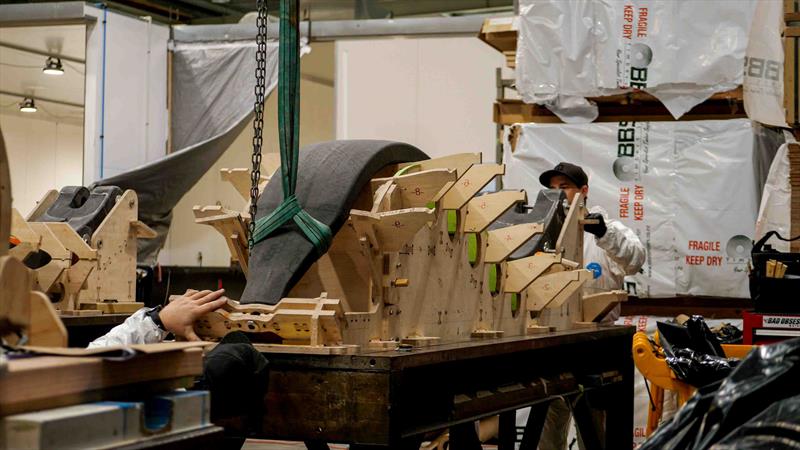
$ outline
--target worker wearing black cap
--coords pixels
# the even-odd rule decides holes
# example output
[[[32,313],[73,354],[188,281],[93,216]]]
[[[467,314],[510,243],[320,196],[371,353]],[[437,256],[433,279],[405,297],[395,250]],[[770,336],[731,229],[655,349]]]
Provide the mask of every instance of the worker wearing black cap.
[[[599,223],[584,225],[584,231],[589,234],[584,239],[584,268],[593,271],[593,279],[584,286],[585,295],[595,292],[622,289],[625,275],[633,275],[639,271],[645,260],[645,249],[635,232],[619,221],[609,219],[607,214],[599,205],[589,209],[588,219],[597,219]],[[579,192],[588,198],[589,182],[587,174],[581,167],[567,162],[561,162],[552,169],[542,173],[539,180],[544,187],[565,190],[569,203]],[[567,439],[570,416],[570,409],[562,399],[551,402],[539,445],[539,450],[562,450],[567,448]],[[619,304],[603,321],[613,321],[619,317]],[[603,414],[595,414],[593,419],[599,426],[604,419]],[[600,431],[604,427],[595,427]]]

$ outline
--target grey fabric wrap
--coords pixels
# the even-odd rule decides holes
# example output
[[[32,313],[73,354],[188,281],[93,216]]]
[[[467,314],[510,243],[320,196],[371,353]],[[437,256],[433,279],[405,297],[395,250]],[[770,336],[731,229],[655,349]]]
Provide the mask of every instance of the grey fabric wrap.
[[[154,265],[158,252],[164,245],[172,216],[172,210],[180,200],[212,166],[248,124],[249,120],[245,118],[231,130],[212,139],[175,153],[153,163],[148,164],[116,176],[98,181],[92,186],[117,186],[123,190],[132,189],[136,191],[139,199],[139,219],[159,233],[156,239],[138,239],[138,263]]]
[[[563,207],[563,203],[566,199],[566,195],[562,189],[542,189],[538,194],[533,209],[526,209],[519,204],[502,215],[489,226],[489,230],[493,230],[526,223],[541,223],[545,226],[543,233],[537,234],[509,256],[508,260],[514,260],[533,255],[539,251],[543,251],[545,246],[549,249],[554,249],[566,217],[566,213]]]
[[[252,41],[230,42],[174,43],[173,68],[172,144],[176,151],[159,160],[94,183],[100,186],[116,186],[137,191],[139,199],[139,218],[158,233],[157,239],[138,239],[138,263],[154,265],[159,251],[164,245],[172,217],[172,210],[180,200],[214,164],[252,120],[256,43]],[[267,95],[276,87],[278,68],[278,41],[269,41],[267,45],[266,64],[266,90]]]
[[[379,170],[388,165],[429,159],[424,152],[408,144],[386,141],[364,140],[346,140],[319,143],[304,147],[300,152],[296,195],[302,207],[316,219],[329,226],[334,235],[345,223],[351,208],[362,190]],[[250,255],[248,280],[241,299],[242,303],[276,304],[300,279],[318,258],[316,250],[294,223],[290,222],[280,228],[272,235],[255,245]],[[274,211],[283,199],[282,188],[277,171],[273,179],[267,186],[258,201],[257,219],[263,217]]]

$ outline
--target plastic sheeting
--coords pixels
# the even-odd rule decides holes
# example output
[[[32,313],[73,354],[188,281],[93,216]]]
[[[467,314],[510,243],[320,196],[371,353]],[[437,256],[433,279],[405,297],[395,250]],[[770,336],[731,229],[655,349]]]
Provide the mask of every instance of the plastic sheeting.
[[[506,188],[539,190],[538,175],[563,161],[581,165],[589,175],[589,205],[601,205],[613,219],[618,219],[635,231],[647,249],[647,259],[641,273],[625,279],[631,294],[643,297],[669,297],[679,295],[702,295],[749,298],[747,265],[757,215],[762,175],[756,171],[768,167],[782,135],[745,119],[723,121],[659,122],[631,122],[584,124],[518,124],[520,133],[513,151],[506,134],[505,161],[508,169],[504,180]],[[779,134],[768,138],[761,134]]]
[[[749,37],[749,41],[746,53],[743,85],[744,107],[749,118],[764,124],[781,127],[787,127],[785,109],[783,104],[784,98],[784,53],[781,33],[784,27],[783,8],[782,1],[760,1],[757,5]]]
[[[789,172],[790,166],[788,155],[788,144],[783,144],[778,151],[772,163],[763,189],[756,227],[755,238],[759,239],[770,231],[776,231],[783,236],[790,238],[795,236],[790,236],[790,215],[791,189]],[[776,251],[789,252],[790,248],[789,242],[771,238],[769,242]]]
[[[756,8],[757,0],[717,1],[660,0],[520,0],[519,29],[516,67],[517,89],[526,102],[544,104],[566,121],[592,121],[597,115],[589,103],[580,98],[610,95],[641,89],[657,97],[676,118],[717,92],[732,90],[743,83],[743,70],[751,25]],[[774,42],[774,36],[766,35],[763,42]],[[778,34],[777,47],[781,46]]]
[[[155,264],[159,249],[163,247],[172,217],[172,209],[180,200],[212,166],[248,124],[252,116],[256,43],[242,42],[175,43],[173,59],[173,147],[179,149],[162,159],[116,176],[98,181],[95,185],[112,185],[135,190],[139,198],[139,218],[158,232],[158,238],[149,240],[139,240],[138,263]],[[267,94],[274,88],[277,82],[278,50],[276,41],[267,44],[266,73]]]
[[[800,384],[796,383],[800,376],[800,339],[794,339],[775,344],[755,348],[717,388],[713,385],[700,389],[684,406],[669,423],[662,424],[653,436],[644,443],[642,450],[698,450],[732,448],[798,448],[791,443],[800,441],[797,430],[796,401],[790,398],[800,395]],[[755,446],[751,438],[758,434],[775,437],[783,436],[792,439],[786,442],[776,441],[770,446]],[[767,426],[770,422],[776,426]],[[725,443],[718,447],[716,443]]]

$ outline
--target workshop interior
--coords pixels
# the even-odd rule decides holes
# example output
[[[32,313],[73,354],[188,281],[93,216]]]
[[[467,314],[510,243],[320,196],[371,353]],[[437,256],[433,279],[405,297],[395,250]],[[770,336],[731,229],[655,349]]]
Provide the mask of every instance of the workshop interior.
[[[0,449],[479,450],[755,450],[800,448],[800,48],[800,0],[112,0],[98,2],[0,0],[0,240],[0,304]]]

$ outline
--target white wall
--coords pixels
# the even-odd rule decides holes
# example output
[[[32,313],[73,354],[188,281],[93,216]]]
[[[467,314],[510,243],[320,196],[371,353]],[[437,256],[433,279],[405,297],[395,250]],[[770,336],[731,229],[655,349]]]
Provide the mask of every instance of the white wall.
[[[52,189],[58,190],[67,185],[81,185],[83,164],[82,155],[83,130],[81,126],[7,114],[0,114],[0,124],[5,142],[10,166],[13,199],[12,206],[17,209],[25,216],[30,212],[46,191]]]
[[[173,210],[173,220],[164,249],[160,252],[158,260],[161,265],[201,266],[230,266],[230,254],[222,236],[209,226],[195,224],[192,209],[195,205],[211,205],[218,204],[229,209],[241,211],[246,203],[230,184],[220,180],[219,170],[224,167],[228,168],[249,167],[252,150],[253,125],[249,124],[217,162],[183,198]],[[334,45],[330,43],[313,43],[311,53],[301,58],[301,104],[300,143],[301,147],[312,143],[334,139],[334,111],[335,107],[333,83],[334,65]],[[262,174],[270,174],[279,167],[277,123],[277,91],[273,91],[265,102],[264,134]]]
[[[504,66],[504,56],[475,37],[419,38],[345,40],[336,42],[336,87],[337,109],[336,134],[338,139],[372,138],[397,140],[413,144],[433,157],[462,152],[483,152],[483,161],[494,161],[495,125],[492,120],[492,106],[496,97],[495,80],[495,68]]]
[[[98,21],[87,26],[86,70],[85,184],[115,175],[142,164],[159,159],[165,155],[168,129],[167,98],[167,44],[169,37],[169,27],[158,24],[152,24],[145,20],[108,11],[105,29],[105,54],[103,48],[103,10],[86,5],[87,14],[97,17]],[[101,125],[104,117],[104,126],[101,169]],[[104,57],[105,61],[105,96],[102,95]]]

